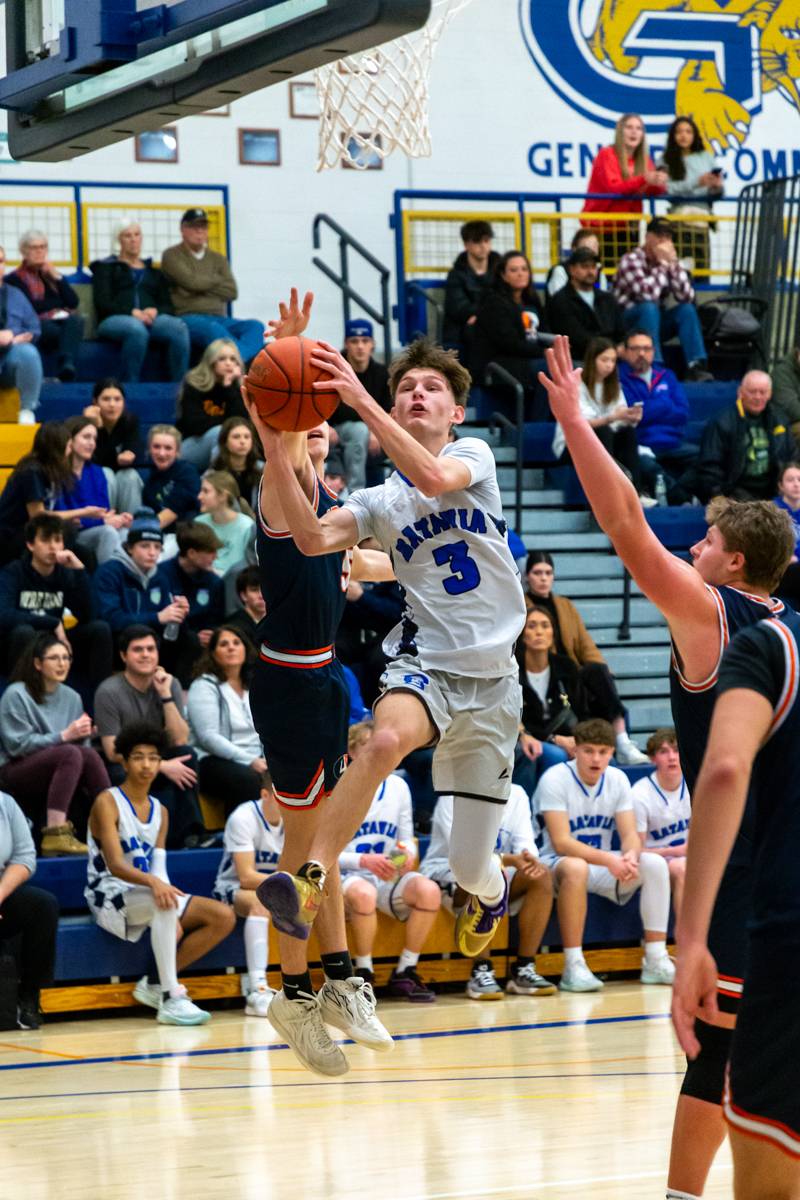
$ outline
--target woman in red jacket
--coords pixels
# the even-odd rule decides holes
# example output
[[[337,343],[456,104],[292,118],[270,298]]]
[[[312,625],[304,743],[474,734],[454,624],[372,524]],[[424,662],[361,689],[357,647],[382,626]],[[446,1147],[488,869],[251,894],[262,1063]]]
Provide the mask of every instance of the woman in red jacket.
[[[667,191],[668,177],[664,170],[656,170],[648,152],[644,123],[638,114],[624,114],[616,124],[614,143],[601,149],[594,161],[588,187],[589,198],[585,201],[583,213],[642,213],[641,197],[662,195]],[[622,256],[639,244],[639,221],[623,219],[616,221],[583,221],[584,225],[597,229],[601,242],[601,253],[604,267],[614,270]]]

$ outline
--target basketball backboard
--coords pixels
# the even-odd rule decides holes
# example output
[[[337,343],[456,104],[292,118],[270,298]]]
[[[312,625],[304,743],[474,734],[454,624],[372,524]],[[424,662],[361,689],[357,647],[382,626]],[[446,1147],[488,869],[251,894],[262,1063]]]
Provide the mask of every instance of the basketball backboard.
[[[421,27],[430,16],[430,0],[170,0],[6,0],[6,76],[0,82],[0,106],[9,110],[9,150],[16,160],[61,161],[200,113]]]

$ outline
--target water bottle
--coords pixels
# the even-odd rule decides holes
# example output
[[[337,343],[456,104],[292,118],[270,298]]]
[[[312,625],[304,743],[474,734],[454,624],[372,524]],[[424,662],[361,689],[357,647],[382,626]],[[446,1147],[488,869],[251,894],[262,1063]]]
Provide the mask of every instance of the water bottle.
[[[180,629],[180,623],[174,620],[166,622],[163,632],[163,637],[165,641],[174,642],[178,640]],[[175,597],[171,594],[169,595],[170,603],[174,602]]]
[[[668,504],[666,482],[663,473],[659,472],[656,478],[655,485],[655,498],[659,507],[666,507]]]

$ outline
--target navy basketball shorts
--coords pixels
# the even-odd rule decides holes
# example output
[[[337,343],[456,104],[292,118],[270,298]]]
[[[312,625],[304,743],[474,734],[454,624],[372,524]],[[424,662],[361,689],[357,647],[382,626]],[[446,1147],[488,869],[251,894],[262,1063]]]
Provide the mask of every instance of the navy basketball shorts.
[[[255,726],[262,743],[276,798],[280,805],[293,809],[313,808],[331,791],[346,767],[350,703],[349,689],[340,663],[335,659],[330,663],[314,668],[296,668],[257,662],[250,691],[250,705]]]
[[[732,1042],[723,1106],[724,1116],[733,1131],[765,1141],[796,1160],[800,1159],[800,1091],[797,1086],[796,1068],[800,1058],[800,955],[796,944],[777,943],[772,939],[765,941],[754,932],[750,946],[745,983]]]
[[[748,937],[747,928],[751,915],[751,882],[752,872],[749,867],[729,864],[725,870],[712,914],[708,937],[708,947],[717,965],[718,971],[717,999],[720,1010],[732,1014],[738,1013],[747,957]]]

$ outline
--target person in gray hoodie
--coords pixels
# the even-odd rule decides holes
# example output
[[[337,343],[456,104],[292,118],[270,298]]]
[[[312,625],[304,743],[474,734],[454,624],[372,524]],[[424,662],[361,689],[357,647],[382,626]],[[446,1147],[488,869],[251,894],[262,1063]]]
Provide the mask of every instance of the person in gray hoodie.
[[[93,720],[84,712],[80,695],[64,683],[72,662],[70,647],[53,633],[40,633],[20,656],[8,687],[0,700],[0,787],[9,790],[32,818],[40,815],[42,800],[46,800],[46,821],[42,833],[41,855],[87,854],[87,846],[78,840],[68,814],[76,794],[82,788],[91,801],[111,784],[100,756],[89,744]]]
[[[224,625],[214,631],[204,654],[195,667],[195,678],[189,689],[187,705],[191,733],[190,738],[198,756],[198,786],[202,794],[225,805],[226,818],[240,803],[260,797],[262,776],[266,768],[263,749],[254,725],[249,703],[249,683],[256,657],[255,649],[241,632],[231,625]]]
[[[8,939],[19,939],[18,961],[19,977],[17,1023],[21,1029],[37,1029],[40,1023],[39,992],[52,980],[55,957],[55,945],[59,908],[57,898],[46,890],[33,886],[29,882],[36,869],[35,848],[27,820],[13,797],[0,791],[0,945]]]

